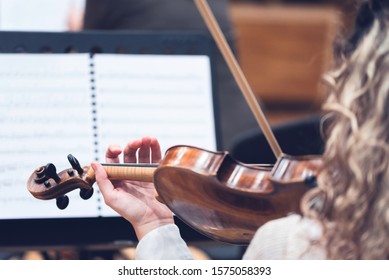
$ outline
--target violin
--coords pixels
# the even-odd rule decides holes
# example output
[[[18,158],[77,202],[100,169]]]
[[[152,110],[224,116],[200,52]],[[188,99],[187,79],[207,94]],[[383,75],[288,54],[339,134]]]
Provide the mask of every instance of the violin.
[[[268,221],[283,217],[290,213],[299,213],[299,201],[306,191],[316,186],[316,176],[320,170],[322,159],[318,156],[310,156],[294,157],[286,156],[279,158],[274,166],[255,166],[242,163],[232,158],[228,152],[213,152],[190,146],[172,146],[158,165],[130,164],[103,164],[110,180],[132,180],[148,182],[154,182],[159,201],[165,204],[179,218],[188,225],[203,234],[213,239],[234,244],[248,244],[259,227]],[[73,167],[57,173],[54,165],[50,163],[35,170],[28,180],[27,186],[32,195],[39,199],[57,199],[57,206],[64,210],[70,201],[65,194],[76,189],[80,189],[80,196],[84,199],[90,198],[93,193],[93,185],[95,181],[93,168],[87,166],[81,167],[77,160],[71,154],[67,157]]]

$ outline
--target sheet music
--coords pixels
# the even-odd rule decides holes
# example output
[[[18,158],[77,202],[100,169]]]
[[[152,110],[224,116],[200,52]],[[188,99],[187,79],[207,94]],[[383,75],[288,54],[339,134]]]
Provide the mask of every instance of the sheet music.
[[[162,55],[120,55],[98,54],[94,56],[97,105],[97,122],[99,143],[100,159],[104,158],[104,153],[109,144],[116,143],[124,147],[129,140],[147,136],[154,136],[159,139],[163,153],[169,147],[180,144],[191,145],[215,151],[216,145],[210,62],[208,56]],[[113,214],[113,210],[102,204],[102,216]]]
[[[26,188],[27,179],[36,168],[51,162],[60,170],[71,167],[67,161],[67,155],[71,153],[78,158],[81,163],[88,164],[93,156],[93,140],[91,132],[90,94],[89,73],[89,58],[87,54],[58,55],[10,54],[0,54],[0,61],[0,177],[0,219],[17,218],[83,217],[92,215],[96,215],[96,200],[85,201],[79,198],[77,194],[70,194],[70,204],[66,211],[58,210],[55,204],[55,200],[45,201],[40,201],[32,197]]]
[[[192,145],[212,150],[216,148],[215,128],[210,67],[210,62],[208,56],[156,55],[120,55],[98,54],[91,58],[86,54],[0,54],[0,219],[56,218],[112,216],[118,215],[104,204],[101,195],[96,191],[92,198],[85,201],[80,198],[77,191],[69,192],[70,204],[65,210],[60,210],[56,207],[55,200],[44,201],[35,199],[26,189],[27,179],[36,168],[51,162],[56,166],[58,171],[70,167],[66,157],[70,153],[77,157],[82,165],[88,165],[93,160],[104,161],[105,151],[109,144],[117,143],[124,147],[129,140],[148,135],[157,137],[160,141],[163,152],[169,147],[179,144]]]

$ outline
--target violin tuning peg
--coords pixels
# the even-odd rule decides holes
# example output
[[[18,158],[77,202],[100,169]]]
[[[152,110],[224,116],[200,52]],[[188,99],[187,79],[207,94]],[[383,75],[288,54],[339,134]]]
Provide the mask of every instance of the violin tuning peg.
[[[61,210],[63,210],[68,206],[69,202],[69,197],[65,195],[57,198],[56,199],[56,203],[57,207]]]
[[[94,193],[94,189],[92,188],[90,189],[80,189],[80,197],[85,200],[86,200],[92,197],[93,193]]]
[[[44,173],[47,178],[51,178],[55,180],[56,183],[59,183],[61,180],[56,171],[56,168],[54,164],[50,163],[49,163],[45,166],[44,171]]]
[[[38,184],[41,184],[46,182],[48,178],[46,177],[45,170],[45,166],[42,166],[40,167],[34,171],[35,176],[34,178],[34,182]],[[45,185],[47,188],[46,184]]]
[[[73,169],[78,170],[76,171],[80,174],[78,175],[82,175],[84,171],[79,162],[73,155],[69,154],[67,157],[69,162],[71,165]]]

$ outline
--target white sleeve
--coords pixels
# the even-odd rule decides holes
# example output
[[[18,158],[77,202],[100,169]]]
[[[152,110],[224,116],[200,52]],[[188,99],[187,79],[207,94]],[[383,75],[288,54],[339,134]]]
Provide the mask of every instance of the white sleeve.
[[[280,260],[291,259],[325,259],[325,250],[317,243],[322,234],[321,227],[316,223],[295,214],[282,218],[268,222],[258,229],[247,250],[244,255],[244,259]]]
[[[171,224],[160,227],[150,232],[143,237],[139,242],[136,249],[136,259],[141,260],[189,260],[193,258],[186,244],[183,239],[182,239],[178,228],[175,224]]]

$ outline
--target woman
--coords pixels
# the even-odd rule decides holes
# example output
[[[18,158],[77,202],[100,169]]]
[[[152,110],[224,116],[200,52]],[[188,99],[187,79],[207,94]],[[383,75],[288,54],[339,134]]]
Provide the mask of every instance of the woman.
[[[357,17],[355,30],[349,39],[337,45],[336,52],[338,57],[335,69],[324,77],[330,87],[330,94],[323,108],[328,112],[326,120],[330,122],[325,152],[323,156],[324,167],[318,178],[318,187],[308,193],[301,203],[303,216],[295,215],[272,221],[259,228],[244,256],[245,259],[389,259],[389,172],[389,79],[389,1],[378,0],[362,3]],[[155,199],[156,193],[153,185],[133,182],[121,182],[113,184],[109,181],[103,168],[98,163],[91,163],[97,175],[96,179],[107,204],[128,220],[134,227],[140,241],[137,248],[137,257],[141,259],[190,259],[191,256],[175,225],[170,210]],[[131,141],[123,151],[125,162],[136,162],[136,151],[140,162],[159,162],[161,155],[158,140],[146,137],[140,140]],[[118,162],[121,149],[112,145],[107,152],[107,162]]]

